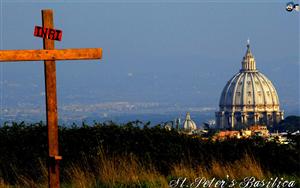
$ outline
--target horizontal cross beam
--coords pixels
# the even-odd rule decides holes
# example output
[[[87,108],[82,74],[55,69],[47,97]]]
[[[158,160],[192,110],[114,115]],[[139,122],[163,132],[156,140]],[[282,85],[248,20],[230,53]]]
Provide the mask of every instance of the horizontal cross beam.
[[[101,59],[102,57],[102,48],[81,48],[77,49],[65,49],[43,50],[0,50],[0,62],[5,62],[24,61],[31,61],[52,60],[74,60],[95,59]]]

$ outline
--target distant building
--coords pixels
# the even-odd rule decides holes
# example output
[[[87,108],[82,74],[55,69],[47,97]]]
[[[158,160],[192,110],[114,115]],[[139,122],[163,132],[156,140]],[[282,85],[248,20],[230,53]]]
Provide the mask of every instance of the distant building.
[[[285,132],[280,132],[282,133],[276,132],[278,133],[271,133],[269,139],[269,141],[275,141],[281,144],[288,144],[291,142],[290,138],[289,140],[287,136],[289,135]]]
[[[239,72],[232,77],[227,83],[222,92],[219,103],[219,110],[216,114],[216,124],[217,128],[224,129],[228,128],[237,129],[248,127],[250,125],[259,124],[263,124],[269,127],[280,122],[283,118],[283,111],[280,110],[279,99],[275,88],[270,80],[256,68],[256,62],[250,48],[249,41],[248,41],[246,53],[242,61],[242,67]]]
[[[244,130],[241,130],[241,137],[244,138],[248,138],[252,136],[252,131],[248,129]]]
[[[213,140],[223,140],[233,138],[239,138],[237,139],[241,138],[241,135],[239,131],[221,131],[219,132],[215,135],[213,136]]]
[[[179,118],[177,118],[174,120],[175,124],[175,129],[178,130],[180,129],[181,119]]]
[[[185,132],[189,132],[191,133],[197,129],[197,127],[194,121],[191,119],[190,114],[191,113],[187,112],[185,121],[183,123],[183,129]]]
[[[173,130],[172,129],[172,125],[168,124],[164,125],[164,128],[169,131]]]
[[[270,135],[268,130],[266,126],[256,125],[252,125],[254,126],[249,127],[249,129],[252,133],[252,135],[267,137]]]
[[[236,139],[244,138],[249,138],[253,136],[259,136],[264,138],[268,138],[270,135],[270,134],[266,126],[256,125],[254,125],[244,130],[243,129],[239,131],[234,130],[228,131],[230,130],[222,131],[221,131],[217,133],[213,136],[213,140],[223,140],[231,138],[238,138]]]

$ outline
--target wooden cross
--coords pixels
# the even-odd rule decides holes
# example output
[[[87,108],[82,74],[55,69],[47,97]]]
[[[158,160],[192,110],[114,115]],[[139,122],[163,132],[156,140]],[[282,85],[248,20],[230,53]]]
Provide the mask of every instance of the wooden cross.
[[[59,161],[63,158],[59,156],[58,137],[58,124],[57,105],[56,82],[56,69],[55,60],[71,60],[94,59],[101,59],[102,55],[102,48],[71,49],[55,49],[54,45],[54,41],[44,37],[43,41],[44,49],[42,50],[0,50],[0,62],[30,61],[44,60],[44,65],[46,100],[46,110],[48,133],[48,151],[49,155],[48,168],[49,168],[48,175],[48,182],[50,188],[57,188],[60,186],[59,175]],[[44,28],[54,29],[53,22],[53,10],[42,10],[42,20]]]

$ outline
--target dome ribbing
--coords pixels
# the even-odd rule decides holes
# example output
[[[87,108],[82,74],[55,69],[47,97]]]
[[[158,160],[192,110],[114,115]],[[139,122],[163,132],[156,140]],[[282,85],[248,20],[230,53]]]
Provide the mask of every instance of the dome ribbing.
[[[216,112],[216,124],[221,128],[234,128],[240,125],[264,124],[270,126],[276,123],[283,119],[283,111],[280,111],[279,97],[273,84],[266,76],[256,69],[256,61],[251,51],[249,42],[248,41],[246,53],[241,63],[242,67],[239,72],[232,77],[227,83],[222,91],[219,103],[220,112]]]

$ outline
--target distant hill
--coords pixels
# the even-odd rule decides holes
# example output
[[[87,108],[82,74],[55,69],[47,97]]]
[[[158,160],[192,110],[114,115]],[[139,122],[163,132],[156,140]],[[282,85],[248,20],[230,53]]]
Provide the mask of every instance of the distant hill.
[[[298,130],[300,130],[300,116],[289,116],[285,118],[285,119],[281,121],[277,127],[275,127],[275,129],[281,131],[294,132]]]

